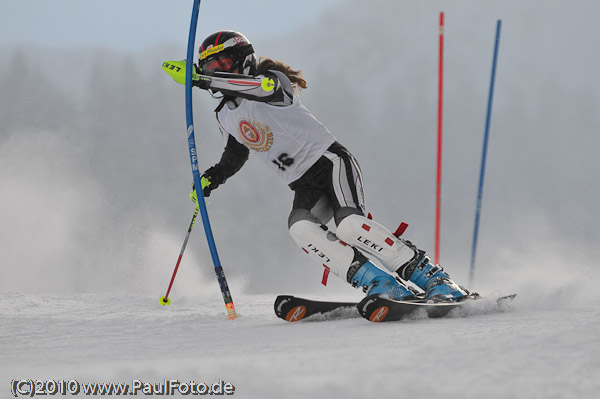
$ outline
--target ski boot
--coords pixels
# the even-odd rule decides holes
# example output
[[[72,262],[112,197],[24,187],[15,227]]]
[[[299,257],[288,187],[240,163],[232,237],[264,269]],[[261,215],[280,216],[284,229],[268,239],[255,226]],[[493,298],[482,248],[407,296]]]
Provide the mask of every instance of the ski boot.
[[[364,292],[368,295],[372,295],[376,294],[396,300],[405,300],[415,298],[415,293],[411,291],[403,284],[395,278],[367,260],[363,263],[355,262],[350,268],[347,275],[347,280],[354,288],[362,287]]]
[[[458,285],[451,279],[441,266],[432,264],[431,259],[421,250],[415,249],[416,256],[405,265],[400,268],[397,272],[402,279],[410,281],[425,291],[425,297],[427,300],[440,301],[459,301],[466,298],[469,294],[469,291]]]

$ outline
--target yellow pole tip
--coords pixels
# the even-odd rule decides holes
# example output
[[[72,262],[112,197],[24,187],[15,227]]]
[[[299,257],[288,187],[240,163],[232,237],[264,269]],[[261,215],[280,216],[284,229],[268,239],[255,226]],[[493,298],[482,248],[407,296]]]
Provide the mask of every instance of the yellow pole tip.
[[[164,296],[160,298],[160,302],[161,306],[168,305],[166,306],[170,306],[171,302],[170,298],[165,298]]]

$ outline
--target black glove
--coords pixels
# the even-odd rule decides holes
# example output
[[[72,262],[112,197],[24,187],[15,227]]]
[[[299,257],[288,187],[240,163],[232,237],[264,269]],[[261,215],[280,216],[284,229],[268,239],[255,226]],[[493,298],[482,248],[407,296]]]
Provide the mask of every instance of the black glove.
[[[226,178],[225,174],[219,164],[211,167],[204,172],[200,179],[205,178],[211,183],[203,189],[204,196],[205,198],[210,196],[211,191],[215,189],[220,185],[225,182]]]

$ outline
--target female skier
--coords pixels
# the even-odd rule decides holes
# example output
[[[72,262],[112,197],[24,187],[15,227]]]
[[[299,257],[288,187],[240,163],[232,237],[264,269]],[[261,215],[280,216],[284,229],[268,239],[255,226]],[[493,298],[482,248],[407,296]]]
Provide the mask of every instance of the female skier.
[[[288,220],[289,233],[298,245],[319,263],[354,287],[362,287],[367,294],[385,295],[397,300],[412,298],[417,293],[408,289],[402,281],[409,280],[424,291],[427,299],[456,301],[468,295],[468,291],[454,283],[441,267],[433,264],[428,256],[409,242],[395,237],[388,229],[365,216],[362,175],[356,159],[336,139],[301,103],[295,92],[308,87],[300,71],[278,61],[263,57],[258,64],[252,45],[245,36],[237,31],[218,31],[207,37],[201,44],[194,85],[201,89],[222,94],[222,99],[215,112],[225,145],[220,161],[206,170],[202,176],[211,183],[202,190],[205,197],[242,168],[251,150],[285,180],[294,193],[293,205]],[[333,218],[337,228],[335,233],[329,231],[326,225]],[[377,259],[389,273],[376,266],[367,256]],[[197,201],[195,189],[190,196]]]

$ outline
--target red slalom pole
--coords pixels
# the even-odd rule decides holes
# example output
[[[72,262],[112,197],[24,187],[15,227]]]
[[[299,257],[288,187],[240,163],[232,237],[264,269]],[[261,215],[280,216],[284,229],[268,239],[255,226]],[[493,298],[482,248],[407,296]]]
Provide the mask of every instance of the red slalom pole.
[[[437,169],[436,192],[436,209],[435,246],[435,253],[434,260],[435,264],[439,264],[440,244],[441,205],[442,152],[442,141],[443,89],[443,49],[444,27],[444,13],[440,11],[439,34],[439,63],[438,86],[438,135],[437,158]]]

